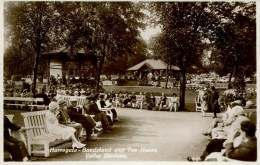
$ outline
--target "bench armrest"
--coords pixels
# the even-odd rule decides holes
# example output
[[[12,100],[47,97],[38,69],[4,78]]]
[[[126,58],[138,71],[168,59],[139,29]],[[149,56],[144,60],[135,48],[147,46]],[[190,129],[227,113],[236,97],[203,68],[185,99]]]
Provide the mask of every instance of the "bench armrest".
[[[44,126],[33,126],[29,127],[24,127],[25,131],[26,130],[38,128],[43,129],[47,128]]]

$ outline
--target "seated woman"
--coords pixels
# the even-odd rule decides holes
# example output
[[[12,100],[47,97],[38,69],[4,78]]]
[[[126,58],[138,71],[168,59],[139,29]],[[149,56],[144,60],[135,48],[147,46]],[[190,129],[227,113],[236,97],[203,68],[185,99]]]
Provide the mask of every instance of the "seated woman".
[[[17,131],[24,128],[12,123],[5,115],[4,118],[4,150],[9,152],[11,155],[13,160],[16,161],[29,161],[29,154],[25,145],[24,142],[21,141],[11,136],[8,129],[15,130],[13,131]]]
[[[167,98],[163,92],[162,95],[160,98],[159,103],[158,101],[159,110],[161,110],[161,109],[166,107],[166,104]]]
[[[166,109],[170,109],[171,112],[173,108],[175,113],[176,112],[178,108],[179,104],[179,101],[176,93],[173,93],[173,96],[170,103],[169,102],[169,107]]]
[[[51,102],[49,105],[49,109],[46,113],[45,118],[46,116],[46,127],[50,134],[57,135],[61,135],[62,140],[63,139],[66,139],[71,138],[72,140],[72,145],[73,149],[76,148],[80,148],[85,147],[86,144],[83,144],[76,139],[75,134],[74,134],[76,130],[74,128],[70,127],[60,124],[59,123],[57,117],[60,114],[58,110],[59,107],[57,103],[55,102]]]
[[[123,107],[127,106],[130,101],[131,103],[131,98],[129,94],[127,93],[129,92],[126,92],[124,98],[123,99],[123,103],[122,107]]]
[[[107,105],[106,101],[104,99],[104,95],[99,95],[99,100],[97,102],[99,108],[109,108],[113,114],[113,120],[118,121],[119,121],[119,119],[117,115],[117,113],[115,109],[111,107],[112,105],[113,104],[109,104]]]
[[[223,149],[223,145],[227,144],[226,143],[225,141],[231,136],[233,136],[233,134],[237,133],[238,127],[239,129],[243,122],[248,122],[249,120],[249,119],[243,116],[239,116],[236,121],[232,124],[232,130],[231,128],[227,136],[228,137],[223,136],[218,138],[212,139],[210,140],[201,156],[196,158],[188,157],[187,158],[188,161],[204,161],[211,153],[215,152],[219,152]],[[236,146],[240,146],[238,145],[241,144],[241,139],[243,139],[243,137],[239,137],[239,134],[236,134],[236,136],[238,140],[236,142]]]

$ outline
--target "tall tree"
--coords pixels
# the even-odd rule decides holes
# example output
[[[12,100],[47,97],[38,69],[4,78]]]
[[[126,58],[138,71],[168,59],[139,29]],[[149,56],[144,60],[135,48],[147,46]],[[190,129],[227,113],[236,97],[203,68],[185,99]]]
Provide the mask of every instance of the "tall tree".
[[[70,18],[71,22],[68,34],[69,41],[73,38],[73,42],[67,42],[71,48],[83,48],[87,54],[95,55],[96,59],[94,65],[96,69],[96,90],[98,90],[99,84],[100,75],[102,72],[102,68],[106,59],[116,61],[119,57],[127,55],[132,55],[136,54],[135,47],[139,42],[138,38],[139,32],[138,28],[143,28],[142,19],[144,15],[140,10],[140,8],[132,2],[79,2],[75,4],[79,6],[75,8],[75,10],[71,12],[73,14],[78,13],[76,19],[71,19]]]
[[[247,65],[256,66],[256,6],[255,2],[227,2],[223,3],[211,3],[209,6],[209,10],[214,13],[217,13],[218,22],[218,26],[214,29],[215,43],[215,49],[218,53],[212,58],[216,58],[216,62],[222,63],[225,68],[230,67],[232,69],[229,80],[229,85],[231,82],[231,78],[237,74],[239,66],[245,66]]]
[[[204,41],[209,33],[207,26],[210,26],[210,23],[214,21],[211,14],[205,11],[208,3],[202,2],[157,2],[153,3],[149,3],[149,8],[155,19],[152,20],[161,25],[162,32],[158,39],[159,44],[158,48],[161,49],[160,55],[164,59],[171,64],[176,64],[181,69],[180,98],[180,109],[185,110],[185,92],[186,72],[188,67],[195,64],[200,63],[201,55],[203,51],[205,42]]]
[[[41,53],[52,46],[53,42],[50,42],[55,39],[55,34],[57,34],[57,30],[56,25],[59,23],[60,17],[59,13],[55,12],[55,5],[61,2],[5,2],[5,24],[8,35],[12,38],[19,38],[21,43],[26,43],[30,44],[34,53],[33,79],[32,93],[36,92],[35,91],[37,76],[39,61]]]

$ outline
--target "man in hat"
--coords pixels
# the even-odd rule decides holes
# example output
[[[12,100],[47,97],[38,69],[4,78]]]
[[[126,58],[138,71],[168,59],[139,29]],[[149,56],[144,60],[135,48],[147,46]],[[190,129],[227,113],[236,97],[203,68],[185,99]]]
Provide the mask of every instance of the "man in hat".
[[[67,109],[68,114],[71,120],[81,124],[86,131],[86,140],[90,140],[91,134],[92,134],[92,130],[96,125],[96,124],[92,119],[90,116],[86,116],[82,114],[82,112],[78,106],[77,108],[77,100],[78,99],[74,98],[70,100],[70,103],[71,105],[67,107],[66,106],[65,102],[61,101],[60,102],[59,106],[62,106],[64,108],[66,107]]]
[[[217,113],[219,113],[219,103],[218,105],[219,94],[216,90],[216,89],[213,85],[211,88],[211,93],[209,97],[209,100],[210,108],[214,114],[214,117],[212,118],[217,118]]]
[[[51,102],[49,98],[45,92],[46,92],[45,89],[46,88],[39,87],[37,90],[37,94],[36,94],[32,97],[37,98],[43,98],[44,102],[44,105],[48,106],[50,102]]]
[[[75,128],[77,131],[75,136],[78,140],[82,129],[82,125],[79,123],[72,121],[71,120],[69,115],[68,114],[65,100],[61,98],[59,98],[57,102],[59,106],[60,115],[59,113],[58,117],[59,123],[67,126]]]
[[[111,120],[109,123],[109,120],[105,113],[106,112],[104,112],[100,110],[99,109],[96,103],[95,102],[98,96],[96,95],[91,95],[86,97],[87,99],[84,105],[83,106],[84,111],[86,112],[83,112],[89,115],[95,115],[95,121],[101,121],[103,129],[104,129],[104,132],[110,132],[112,129],[110,125],[112,125],[112,124]]]

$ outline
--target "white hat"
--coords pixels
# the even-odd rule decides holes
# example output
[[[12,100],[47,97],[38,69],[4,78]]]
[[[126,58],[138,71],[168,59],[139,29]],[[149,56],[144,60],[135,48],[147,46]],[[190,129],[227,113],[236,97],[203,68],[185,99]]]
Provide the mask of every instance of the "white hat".
[[[240,116],[244,114],[244,110],[242,106],[238,106],[238,105],[232,108],[234,108],[234,115],[236,116]]]
[[[66,103],[64,99],[63,98],[59,98],[57,102],[59,104],[57,105],[62,105],[62,104]]]
[[[250,100],[249,99],[246,103],[245,108],[247,108],[248,109],[253,107],[254,105],[254,103]]]
[[[55,102],[51,102],[49,105],[49,110],[53,110],[57,108],[58,108],[58,104]]]

